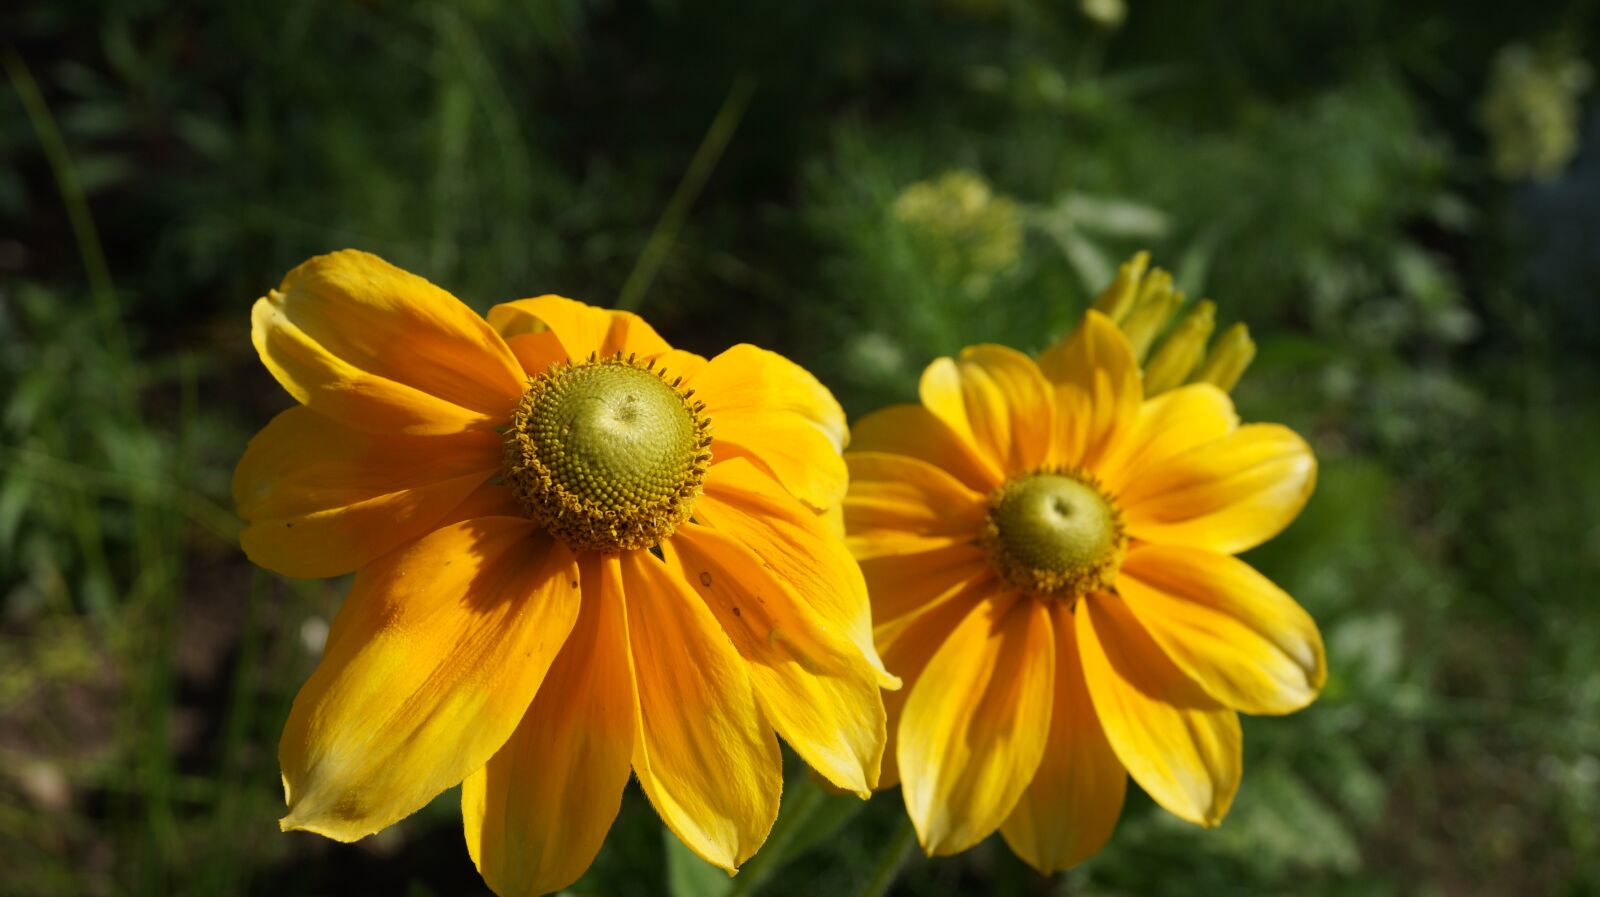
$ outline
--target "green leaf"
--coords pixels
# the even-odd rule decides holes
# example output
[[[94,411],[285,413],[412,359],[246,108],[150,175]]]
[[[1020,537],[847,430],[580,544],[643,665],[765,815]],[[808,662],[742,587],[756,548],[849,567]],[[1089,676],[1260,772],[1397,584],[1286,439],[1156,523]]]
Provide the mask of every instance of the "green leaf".
[[[813,774],[806,773],[796,777],[786,784],[779,816],[762,849],[741,868],[728,897],[742,897],[758,893],[769,877],[819,843],[833,835],[865,806],[866,802],[855,796],[831,793],[816,781]]]
[[[1323,870],[1350,874],[1361,867],[1361,855],[1356,839],[1343,819],[1296,774],[1277,765],[1254,771],[1247,786],[1240,791],[1239,798],[1225,825],[1214,833],[1222,848],[1250,861],[1254,866],[1282,875],[1293,869]]]
[[[1156,208],[1129,200],[1072,193],[1062,198],[1058,204],[1059,211],[1078,227],[1109,236],[1151,239],[1163,236],[1168,230],[1167,216]]]
[[[1075,230],[1068,228],[1051,230],[1069,263],[1089,294],[1093,295],[1110,282],[1114,272],[1113,265],[1102,250]]]
[[[1380,611],[1345,619],[1330,631],[1328,641],[1331,664],[1345,676],[1372,687],[1387,686],[1399,680],[1404,660],[1403,624],[1398,614],[1391,611]]]
[[[868,802],[850,794],[835,794],[820,786],[811,774],[786,787],[784,809],[792,812],[795,818],[783,860],[787,862],[834,835],[864,809]],[[799,811],[803,799],[807,811],[802,818]],[[884,762],[893,762],[891,757]]]
[[[722,897],[732,890],[735,879],[731,878],[725,871],[702,860],[683,844],[666,826],[662,824],[661,829],[667,869],[667,892],[672,897]]]

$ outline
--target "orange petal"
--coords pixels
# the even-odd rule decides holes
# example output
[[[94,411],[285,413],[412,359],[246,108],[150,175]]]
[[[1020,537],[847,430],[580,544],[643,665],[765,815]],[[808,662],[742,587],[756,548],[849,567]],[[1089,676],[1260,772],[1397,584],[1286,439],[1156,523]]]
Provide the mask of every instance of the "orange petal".
[[[707,862],[733,872],[761,846],[776,817],[782,785],[781,757],[777,742],[755,698],[746,665],[702,599],[647,550],[622,553],[626,614],[640,710],[632,764],[642,787],[668,827],[690,849]]]
[[[1056,385],[1058,406],[1055,464],[1091,467],[1136,420],[1143,397],[1140,368],[1125,334],[1103,314],[1091,310],[1069,336],[1039,355],[1039,365],[1045,376]]]
[[[1163,393],[1142,403],[1136,422],[1126,435],[1097,464],[1097,473],[1105,487],[1113,493],[1119,492],[1129,481],[1183,453],[1223,438],[1238,429],[1238,417],[1228,394],[1209,384],[1189,384]]]
[[[242,547],[253,562],[291,577],[315,578],[346,574],[401,544],[423,536],[500,467],[501,438],[492,432],[472,432],[441,436],[376,435],[346,427],[301,405],[281,413],[250,442],[233,476],[233,495],[239,513],[248,525],[241,534]]]
[[[1127,529],[1134,538],[1151,542],[1178,544],[1228,554],[1238,553],[1263,543],[1283,530],[1301,511],[1315,486],[1316,462],[1309,447],[1299,435],[1280,424],[1245,425],[1227,437],[1183,453],[1139,473],[1120,491],[1119,500]]]
[[[695,505],[695,518],[745,545],[799,594],[828,626],[852,641],[871,665],[880,672],[881,685],[895,688],[898,680],[884,672],[872,640],[871,611],[861,570],[843,543],[816,514],[747,461],[736,459],[712,466],[706,477],[704,492]]]
[[[295,699],[279,748],[288,812],[280,823],[285,830],[307,830],[341,841],[353,841],[393,824],[485,764],[517,727],[578,613],[577,566],[567,548],[539,532],[529,520],[485,517],[443,528],[362,568],[331,630],[322,661]]]
[[[503,483],[491,481],[482,484],[446,514],[435,524],[435,528],[441,528],[448,525],[480,517],[527,517],[526,512],[515,496]]]
[[[1128,775],[1107,740],[1094,709],[1085,682],[1072,612],[1057,602],[1050,607],[1056,651],[1056,673],[1053,708],[1045,752],[1035,776],[1000,830],[1013,851],[1044,875],[1072,867],[1095,855],[1109,838],[1121,813]]]
[[[807,371],[779,354],[741,343],[716,356],[687,380],[712,422],[712,455],[717,463],[732,457],[746,457],[783,484],[790,492],[815,509],[824,510],[837,504],[844,494],[848,476],[839,454],[848,435],[844,413],[831,393]]]
[[[383,433],[441,434],[493,427],[505,420],[523,391],[524,374],[515,357],[489,325],[459,300],[430,283],[367,253],[348,250],[314,258],[291,271],[279,287],[255,303],[252,315],[252,340],[265,366],[298,401],[349,426]]]
[[[603,576],[601,556],[590,553],[581,562],[582,602],[576,623],[515,733],[484,767],[468,776],[462,786],[462,810],[469,851],[486,883],[501,897],[531,897],[557,891],[573,883],[593,862],[618,811],[629,775],[635,732],[635,702],[621,594],[617,587],[615,557],[604,561],[609,575]]]
[[[488,322],[501,336],[507,338],[546,331],[555,333],[571,359],[577,361],[586,359],[593,353],[605,358],[617,353],[653,356],[671,348],[644,319],[630,312],[601,308],[555,295],[546,295],[497,305],[489,311]]]
[[[932,856],[965,850],[993,832],[1010,814],[1041,761],[1049,728],[1055,673],[1055,652],[1048,614],[1042,602],[1025,597],[1011,602],[984,602],[975,607],[945,641],[911,689],[899,722],[898,761],[906,806],[924,849]]]
[[[1144,545],[1130,552],[1119,575],[1118,589],[1128,606],[1168,657],[1219,702],[1251,714],[1283,714],[1302,708],[1314,700],[1327,677],[1323,642],[1314,621],[1292,598],[1243,561],[1225,555],[1175,546]]]
[[[1088,689],[1102,727],[1117,756],[1134,780],[1160,805],[1180,818],[1208,827],[1220,822],[1231,804],[1241,779],[1242,737],[1236,712],[1216,701],[1173,664],[1117,596],[1098,593],[1078,602],[1075,625]]]
[[[852,451],[845,455],[850,474],[850,489],[843,505],[847,532],[857,536],[872,533],[942,536],[963,535],[973,539],[980,532],[988,509],[986,496],[972,490],[944,470],[909,456],[875,452]]]
[[[1049,455],[1055,426],[1053,392],[1036,364],[1024,354],[1000,345],[980,345],[965,348],[957,359],[939,358],[927,367],[921,379],[920,393],[923,404],[956,434],[972,442],[995,470],[1005,473],[1032,470],[1042,465]]]
[[[545,373],[552,366],[569,360],[569,356],[565,348],[555,334],[548,331],[515,334],[504,339],[526,374],[531,377]]]
[[[852,451],[890,453],[918,459],[949,473],[971,489],[986,495],[1003,482],[1004,475],[980,453],[974,444],[956,433],[929,409],[921,405],[903,404],[883,408],[858,420],[851,432]]]
[[[885,716],[876,673],[853,643],[830,628],[790,586],[765,567],[759,557],[732,538],[707,527],[687,524],[661,546],[669,568],[699,594],[747,663],[756,696],[768,720],[807,763],[836,786],[867,798],[878,780],[886,734]]]

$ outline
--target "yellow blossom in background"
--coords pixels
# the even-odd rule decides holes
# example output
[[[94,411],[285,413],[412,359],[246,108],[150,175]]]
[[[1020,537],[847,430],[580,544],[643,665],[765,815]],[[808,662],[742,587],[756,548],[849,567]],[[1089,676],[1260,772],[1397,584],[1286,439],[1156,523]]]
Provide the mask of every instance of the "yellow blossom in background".
[[[935,179],[917,182],[905,188],[893,202],[893,216],[922,242],[934,260],[935,272],[940,279],[963,286],[969,293],[978,294],[986,290],[994,277],[1014,266],[1020,258],[1024,236],[1023,216],[1017,203],[1012,198],[996,195],[986,180],[972,171],[947,171]]]
[[[281,825],[350,842],[387,827],[460,783],[467,845],[486,882],[500,895],[542,894],[567,886],[589,866],[614,818],[631,770],[667,825],[697,855],[731,872],[762,844],[778,810],[782,763],[774,729],[831,784],[864,796],[877,785],[886,727],[879,686],[895,686],[873,649],[864,580],[844,546],[818,512],[836,506],[846,487],[844,415],[828,390],[788,359],[740,344],[709,360],[671,347],[641,318],[549,295],[494,306],[486,321],[435,285],[365,253],[346,251],[306,261],[253,308],[253,340],[264,364],[300,405],[276,417],[250,444],[233,479],[245,550],[254,562],[292,577],[356,576],[317,669],[296,698],[279,749],[288,811]]]
[[[1084,16],[1104,28],[1113,29],[1120,27],[1126,18],[1127,14],[1127,8],[1125,0],[1079,0],[1079,10]]]
[[[1295,518],[1313,490],[1317,463],[1304,439],[1279,424],[1240,425],[1228,394],[1202,372],[1234,380],[1247,360],[1243,342],[1225,340],[1205,354],[1214,308],[1199,305],[1158,349],[1154,337],[1177,306],[1170,281],[1141,256],[1131,262],[1075,331],[1035,359],[1005,347],[983,344],[929,364],[920,382],[921,403],[890,407],[858,421],[847,457],[853,479],[843,508],[850,543],[870,582],[879,650],[907,687],[888,697],[895,762],[885,772],[885,786],[898,779],[920,841],[928,854],[958,853],[999,829],[1019,856],[1044,873],[1073,866],[1100,850],[1120,814],[1127,776],[1178,817],[1207,827],[1221,821],[1242,777],[1239,712],[1282,715],[1313,701],[1326,678],[1323,641],[1314,622],[1288,595],[1235,556],[1273,537]],[[1145,385],[1155,369],[1163,382]]]
[[[1580,99],[1589,87],[1592,73],[1587,63],[1570,50],[1553,47],[1540,52],[1521,44],[1504,47],[1495,58],[1488,87],[1478,109],[1479,120],[1489,138],[1492,162],[1497,175],[1507,180],[1549,180],[1559,175],[1578,151],[1582,110]]]

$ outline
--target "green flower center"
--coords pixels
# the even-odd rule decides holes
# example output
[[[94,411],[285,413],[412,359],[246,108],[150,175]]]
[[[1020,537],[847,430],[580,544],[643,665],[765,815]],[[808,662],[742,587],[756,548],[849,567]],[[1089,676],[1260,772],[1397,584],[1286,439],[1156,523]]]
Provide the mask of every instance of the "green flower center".
[[[1069,601],[1112,584],[1126,548],[1127,539],[1118,510],[1091,475],[1077,471],[1041,471],[1011,478],[991,495],[982,541],[996,570],[1009,584],[1023,591]]]
[[[678,391],[681,378],[669,382],[655,364],[619,356],[557,366],[531,379],[506,435],[504,477],[528,514],[575,550],[615,551],[654,547],[689,517],[710,460],[709,419],[702,416],[703,403],[691,401],[693,390]]]

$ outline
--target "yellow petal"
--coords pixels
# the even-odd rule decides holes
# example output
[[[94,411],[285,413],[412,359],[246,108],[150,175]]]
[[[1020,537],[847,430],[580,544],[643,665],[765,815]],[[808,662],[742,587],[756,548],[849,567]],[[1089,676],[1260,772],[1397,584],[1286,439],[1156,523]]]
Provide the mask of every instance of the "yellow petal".
[[[531,897],[561,890],[582,875],[597,854],[618,811],[629,775],[635,732],[635,702],[621,594],[617,586],[616,560],[591,553],[581,561],[582,604],[577,621],[515,733],[484,767],[468,776],[462,785],[462,810],[468,849],[486,883],[501,897]]]
[[[907,697],[930,660],[974,606],[987,600],[996,601],[993,584],[982,583],[958,590],[943,601],[931,604],[876,632],[886,665],[906,683],[901,689],[884,692],[883,698],[888,719],[888,738],[885,755],[888,759],[878,785],[889,789],[900,782],[897,750],[899,723]]]
[[[1148,252],[1141,250],[1121,265],[1115,278],[1102,292],[1092,308],[1106,316],[1114,323],[1120,323],[1134,307],[1140,295],[1150,257]]]
[[[819,513],[819,516],[828,532],[839,538],[844,538],[845,534],[844,516],[842,506],[836,505]]]
[[[920,392],[923,404],[957,434],[971,441],[994,469],[1002,472],[1029,471],[1042,465],[1049,454],[1055,425],[1052,390],[1032,359],[1019,352],[999,345],[981,345],[964,348],[958,359],[940,358],[928,366],[921,379]]]
[[[1056,675],[1053,707],[1045,752],[1035,776],[1000,830],[1013,851],[1041,873],[1047,874],[1073,867],[1096,854],[1111,836],[1123,805],[1127,776],[1104,734],[1087,691],[1072,612],[1057,602],[1050,607],[1056,650]]]
[[[1102,454],[1136,421],[1143,396],[1140,369],[1126,337],[1109,318],[1091,310],[1068,338],[1040,354],[1039,367],[1057,389],[1057,430],[1055,463],[1071,466],[1093,466]]]
[[[1312,618],[1288,595],[1244,562],[1225,555],[1175,546],[1147,545],[1133,549],[1123,565],[1117,589],[1149,634],[1173,662],[1217,700],[1240,711],[1255,714],[1281,714],[1300,709],[1315,699],[1327,676],[1322,638]]]
[[[586,359],[593,353],[603,358],[617,353],[653,356],[671,348],[644,319],[630,312],[601,308],[556,295],[545,295],[496,305],[489,311],[488,322],[503,338],[547,331],[555,333],[571,359],[577,362]]]
[[[736,423],[722,424],[713,417],[711,453],[717,463],[736,458],[745,459],[778,482],[815,511],[821,512],[837,506],[847,489],[848,477],[843,460],[815,428],[789,414],[777,413],[768,414],[754,413],[741,417]]]
[[[1173,329],[1144,368],[1144,390],[1147,398],[1163,393],[1183,383],[1205,353],[1205,347],[1215,325],[1215,304],[1209,300],[1200,300]]]
[[[866,797],[878,781],[886,734],[886,719],[875,671],[845,634],[833,631],[790,586],[764,567],[759,557],[732,538],[707,527],[687,524],[661,546],[669,568],[698,593],[747,663],[756,698],[775,729],[809,765],[836,786]]]
[[[1210,827],[1222,821],[1237,791],[1242,771],[1242,737],[1237,714],[1208,695],[1172,663],[1117,596],[1098,593],[1079,601],[1076,612],[1076,632],[1088,689],[1106,737],[1129,774],[1158,804],[1184,820]]]
[[[1023,597],[1011,602],[984,602],[973,608],[939,649],[910,690],[899,724],[898,759],[905,802],[923,848],[932,856],[965,850],[993,832],[1010,814],[1041,761],[1049,728],[1055,673],[1054,643],[1044,603]]]
[[[1256,346],[1249,335],[1247,326],[1241,322],[1233,325],[1218,338],[1205,358],[1191,375],[1191,381],[1209,383],[1225,391],[1231,391],[1256,356]]]
[[[694,506],[696,519],[739,541],[773,569],[775,574],[795,589],[798,595],[833,629],[852,641],[880,676],[880,684],[895,688],[899,681],[884,671],[872,640],[871,611],[861,570],[842,541],[828,529],[825,522],[763,473],[741,458],[713,465],[705,479],[704,493]]]
[[[972,490],[944,470],[909,456],[877,452],[852,451],[845,455],[850,474],[850,490],[844,502],[845,529],[854,536],[876,533],[928,536],[962,535],[974,538],[980,531],[988,509],[986,496]]]
[[[443,528],[362,568],[331,630],[322,661],[295,699],[279,748],[289,813],[280,821],[284,830],[307,830],[341,841],[354,841],[396,822],[485,764],[516,728],[572,626],[578,610],[577,567],[570,552],[524,519],[482,518]]]
[[[1243,426],[1225,438],[1187,451],[1138,472],[1117,495],[1128,531],[1134,538],[1151,542],[1177,544],[1229,554],[1243,552],[1277,535],[1296,517],[1309,498],[1315,485],[1316,463],[1308,444],[1290,429],[1273,423]]]
[[[777,743],[756,701],[746,666],[704,602],[648,550],[622,553],[626,613],[639,707],[639,719],[633,764],[641,786],[671,831],[701,858],[732,873],[761,846],[776,817],[782,783],[781,757]]]
[[[742,343],[719,354],[686,381],[712,421],[712,456],[718,462],[734,457],[746,458],[781,482],[790,492],[815,509],[824,510],[837,504],[844,494],[848,476],[839,454],[848,436],[844,413],[831,393],[809,372],[778,354]]]
[[[830,391],[805,369],[779,354],[748,344],[738,344],[717,355],[690,379],[689,384],[701,393],[709,414],[722,417],[765,409],[776,409],[795,414],[807,421],[826,436],[837,452],[842,450],[848,438],[845,415]]]
[[[931,411],[921,405],[903,404],[883,408],[858,420],[851,432],[852,451],[890,453],[918,459],[949,473],[971,489],[986,494],[999,486],[1005,477],[969,440],[959,436]]]
[[[670,382],[677,378],[687,381],[708,364],[707,358],[682,349],[671,349],[652,356],[656,362],[656,368],[664,372],[666,379]]]
[[[864,559],[860,562],[872,602],[875,629],[880,629],[945,598],[970,582],[990,578],[991,571],[986,552],[981,547],[969,544],[940,544],[931,549],[900,554],[878,554]]]
[[[1117,323],[1127,338],[1137,361],[1143,362],[1156,336],[1165,329],[1170,319],[1184,300],[1184,294],[1173,290],[1171,276],[1158,268],[1145,281],[1141,288],[1139,302],[1127,317]]]
[[[1238,417],[1229,395],[1208,384],[1193,384],[1171,390],[1142,403],[1136,422],[1097,464],[1096,471],[1105,487],[1114,493],[1119,492],[1129,481],[1187,451],[1219,440],[1237,429]]]
[[[347,250],[311,259],[290,272],[278,288],[256,302],[252,315],[252,340],[265,366],[298,401],[349,426],[381,433],[441,434],[493,427],[506,419],[523,390],[524,374],[515,357],[494,330],[459,300],[430,283],[367,253]]]
[[[853,556],[863,565],[875,558],[923,554],[949,548],[967,547],[972,545],[972,537],[968,535],[937,536],[925,537],[885,530],[878,530],[854,536],[844,535],[845,542]]]
[[[239,514],[247,522],[240,541],[251,561],[288,576],[314,578],[346,574],[401,544],[423,536],[500,467],[501,440],[494,432],[472,432],[442,436],[377,435],[348,428],[301,405],[281,413],[251,441],[233,476],[233,495]]]

